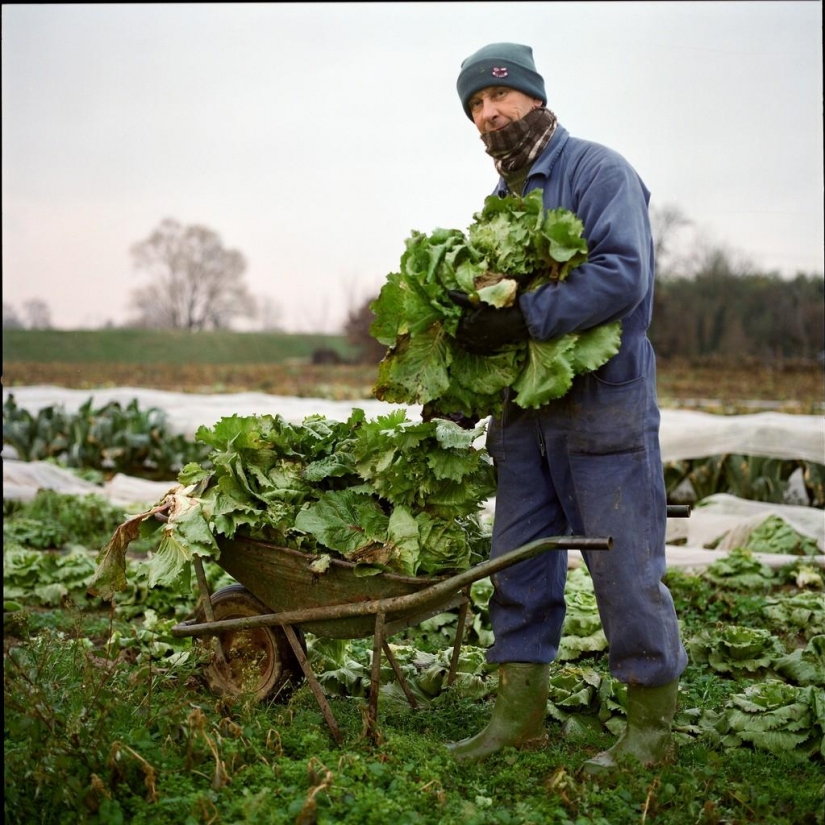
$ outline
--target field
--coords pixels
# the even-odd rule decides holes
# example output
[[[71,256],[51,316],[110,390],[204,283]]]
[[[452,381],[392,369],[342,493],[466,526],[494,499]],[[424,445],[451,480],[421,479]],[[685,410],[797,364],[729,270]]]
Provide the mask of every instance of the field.
[[[374,364],[353,364],[355,354],[343,336],[221,332],[193,333],[111,329],[93,331],[3,330],[3,383],[7,389],[17,385],[53,385],[80,389],[107,386],[138,386],[189,392],[220,392],[257,391],[282,395],[352,398],[369,397],[378,369]],[[703,404],[727,411],[746,405],[805,413],[818,412],[825,408],[825,368],[815,361],[797,361],[766,364],[752,359],[730,360],[660,361],[658,389],[661,403],[666,406]],[[314,354],[338,359],[339,363],[312,363]]]
[[[341,336],[325,335],[266,333],[239,333],[224,331],[193,333],[178,331],[154,331],[134,329],[84,330],[12,330],[3,330],[3,363],[50,364],[58,361],[78,365],[103,364],[166,364],[178,366],[192,364],[272,364],[294,359],[309,360],[315,351],[332,349],[343,357],[351,356],[351,349]]]
[[[308,685],[299,684],[261,705],[245,694],[233,699],[212,694],[203,678],[209,651],[171,635],[170,628],[195,610],[195,591],[183,585],[149,587],[145,561],[157,547],[153,537],[138,538],[127,562],[128,587],[109,604],[85,592],[99,551],[123,517],[105,502],[43,493],[29,505],[4,501],[4,813],[8,825],[82,823],[311,825],[315,823],[473,825],[619,825],[654,822],[676,825],[740,824],[814,825],[822,822],[825,709],[825,588],[822,570],[800,561],[777,572],[764,569],[745,551],[716,569],[695,575],[674,571],[668,577],[692,661],[682,678],[676,728],[679,747],[676,760],[659,768],[627,770],[613,780],[588,780],[577,771],[581,762],[612,743],[624,716],[622,691],[611,679],[586,576],[570,576],[568,600],[582,636],[566,628],[567,652],[554,668],[554,687],[546,721],[547,745],[533,751],[506,750],[480,765],[455,765],[442,745],[483,728],[495,698],[495,673],[483,660],[490,633],[487,610],[488,589],[477,588],[462,650],[461,677],[451,689],[443,685],[444,662],[456,632],[454,612],[394,636],[394,651],[422,706],[411,710],[384,660],[378,730],[370,738],[364,725],[372,639],[343,642],[308,638],[310,661],[325,687],[344,739],[337,748]],[[109,362],[87,341],[82,356],[63,338],[36,352],[4,334],[4,385],[53,384],[67,387],[140,386],[196,392],[262,391],[277,394],[354,399],[369,396],[375,367],[309,364],[317,348],[347,352],[341,340],[305,340],[300,351],[244,338],[213,340],[212,363],[197,362],[210,347],[182,356],[190,342],[166,338],[176,357],[149,356],[164,346],[134,339]],[[801,413],[822,413],[823,368],[804,363],[769,369],[751,364],[662,364],[659,391],[663,405],[697,405],[722,414],[772,408]],[[206,570],[213,589],[227,583],[226,575],[211,563]],[[126,350],[144,355],[131,363]],[[65,363],[48,359],[59,351]]]
[[[115,509],[87,499],[44,495],[26,508],[4,508],[4,625],[5,821],[13,825],[35,823],[275,823],[412,823],[492,825],[539,823],[618,825],[653,822],[681,825],[735,823],[813,825],[822,822],[823,777],[825,603],[822,576],[802,560],[777,574],[760,568],[745,556],[699,575],[673,574],[668,577],[692,660],[682,678],[676,728],[678,759],[658,768],[628,770],[611,779],[590,780],[577,771],[581,762],[612,743],[623,718],[623,694],[607,673],[605,646],[598,643],[598,616],[583,573],[568,582],[568,597],[578,630],[565,630],[566,653],[554,667],[545,746],[524,752],[507,749],[479,765],[456,765],[442,746],[483,728],[495,698],[495,671],[484,662],[488,588],[474,591],[472,620],[463,645],[456,685],[447,689],[443,680],[456,622],[448,613],[393,637],[393,651],[420,705],[416,711],[407,705],[391,669],[384,660],[377,730],[369,737],[365,722],[372,640],[336,641],[308,637],[310,660],[328,695],[344,741],[337,747],[305,682],[260,705],[248,694],[222,698],[210,692],[204,679],[209,650],[170,635],[171,626],[194,612],[193,590],[167,586],[148,588],[143,554],[153,545],[145,538],[127,563],[128,588],[109,605],[85,594],[96,551],[121,516]],[[211,563],[206,573],[214,590],[228,581]]]

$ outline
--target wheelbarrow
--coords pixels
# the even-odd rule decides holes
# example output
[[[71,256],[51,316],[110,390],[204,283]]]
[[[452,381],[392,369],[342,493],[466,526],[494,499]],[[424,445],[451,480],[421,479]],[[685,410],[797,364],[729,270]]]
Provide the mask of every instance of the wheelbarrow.
[[[306,656],[303,632],[335,640],[374,637],[370,687],[366,717],[368,735],[376,736],[381,655],[385,654],[412,708],[417,704],[387,641],[390,636],[439,614],[459,607],[458,624],[447,683],[454,681],[469,604],[470,585],[514,564],[553,549],[610,550],[612,540],[564,536],[539,540],[456,574],[443,577],[414,577],[385,573],[366,577],[356,576],[354,563],[333,558],[324,573],[314,573],[310,566],[318,557],[258,540],[241,538],[221,542],[218,565],[239,582],[210,594],[200,557],[192,559],[201,595],[199,614],[171,628],[174,637],[215,637],[214,656],[206,675],[210,687],[220,693],[253,695],[258,700],[269,698],[297,675],[306,678],[335,741],[340,745],[342,736],[328,700]]]
[[[386,572],[366,577],[355,575],[356,564],[333,558],[324,573],[315,573],[310,566],[319,557],[262,541],[244,538],[221,541],[218,565],[239,582],[211,594],[200,557],[192,558],[201,597],[197,616],[176,625],[170,630],[174,637],[213,637],[214,657],[207,669],[207,681],[217,693],[251,695],[262,701],[276,694],[288,682],[303,675],[310,687],[336,743],[341,744],[342,735],[327,698],[307,658],[303,633],[334,639],[374,638],[366,722],[368,735],[376,737],[381,654],[386,656],[412,708],[417,704],[387,641],[392,635],[452,609],[459,608],[458,623],[446,684],[451,684],[455,678],[470,601],[470,585],[512,565],[551,550],[610,550],[613,539],[570,536],[542,538],[456,574],[442,577],[411,577]],[[669,507],[668,515],[688,515],[677,511]]]

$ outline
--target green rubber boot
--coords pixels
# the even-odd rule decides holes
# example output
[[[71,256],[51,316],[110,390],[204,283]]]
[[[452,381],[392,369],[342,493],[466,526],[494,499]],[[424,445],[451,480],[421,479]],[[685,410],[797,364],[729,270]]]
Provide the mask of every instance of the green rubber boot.
[[[507,746],[521,747],[543,742],[545,737],[544,724],[549,688],[549,664],[515,663],[500,664],[498,693],[491,719],[485,728],[475,736],[446,746],[457,761],[472,761],[481,760]]]
[[[613,772],[623,765],[629,767],[636,763],[651,766],[666,760],[670,755],[672,747],[671,726],[677,703],[678,680],[659,687],[628,686],[628,702],[627,725],[614,746],[584,763],[581,770],[592,775],[601,775]]]

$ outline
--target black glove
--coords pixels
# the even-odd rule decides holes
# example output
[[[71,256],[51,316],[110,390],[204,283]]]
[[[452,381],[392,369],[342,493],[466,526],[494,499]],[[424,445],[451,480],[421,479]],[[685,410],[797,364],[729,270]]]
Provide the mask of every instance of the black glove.
[[[468,352],[481,355],[493,353],[510,344],[529,339],[529,333],[524,316],[517,302],[512,306],[499,309],[483,303],[473,304],[466,293],[452,289],[448,294],[455,303],[465,308],[458,327],[456,339]]]
[[[473,429],[477,426],[478,420],[477,416],[471,417],[459,412],[444,412],[437,409],[437,405],[433,402],[428,402],[423,405],[421,414],[423,422],[429,422],[435,419],[442,419],[450,421],[467,430]]]

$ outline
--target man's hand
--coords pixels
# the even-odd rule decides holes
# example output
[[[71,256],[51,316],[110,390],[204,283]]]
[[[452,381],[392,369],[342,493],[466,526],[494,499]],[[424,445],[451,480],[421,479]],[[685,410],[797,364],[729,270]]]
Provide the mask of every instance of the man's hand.
[[[529,338],[529,333],[525,319],[517,302],[512,306],[499,309],[483,303],[473,304],[466,293],[452,289],[448,294],[455,303],[464,308],[463,314],[458,327],[456,339],[468,352],[481,355],[492,354],[506,346]]]
[[[442,419],[450,421],[456,424],[463,429],[468,430],[474,429],[478,423],[478,417],[470,417],[458,412],[438,412],[434,410],[432,401],[423,405],[421,416],[424,422],[428,422],[435,419]]]

